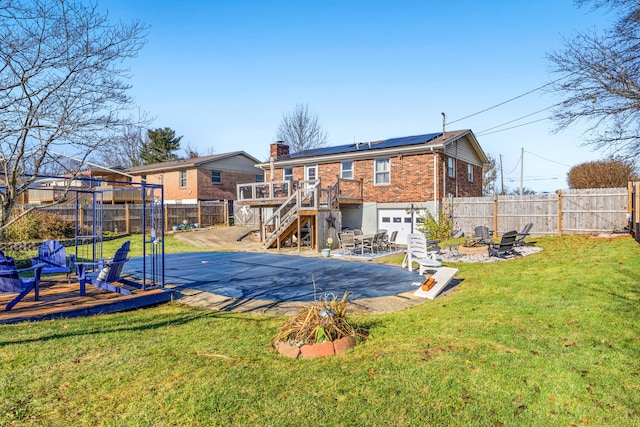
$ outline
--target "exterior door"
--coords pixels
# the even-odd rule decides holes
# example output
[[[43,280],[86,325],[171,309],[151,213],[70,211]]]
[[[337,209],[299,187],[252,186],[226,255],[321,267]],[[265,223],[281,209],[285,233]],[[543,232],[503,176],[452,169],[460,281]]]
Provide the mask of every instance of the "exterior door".
[[[308,181],[313,181],[317,180],[317,165],[307,165],[309,166],[305,166],[305,180]],[[308,183],[306,186],[308,187],[312,185]]]

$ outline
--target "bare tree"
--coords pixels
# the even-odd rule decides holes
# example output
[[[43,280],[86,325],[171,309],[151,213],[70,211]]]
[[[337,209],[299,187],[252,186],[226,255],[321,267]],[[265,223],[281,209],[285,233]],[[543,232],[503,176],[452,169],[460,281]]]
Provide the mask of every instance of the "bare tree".
[[[496,159],[492,155],[487,154],[487,163],[484,164],[482,170],[482,190],[484,196],[488,196],[496,194],[497,170],[498,172]]]
[[[125,60],[136,56],[145,43],[146,27],[136,22],[128,24],[109,22],[106,14],[98,12],[97,5],[77,0],[4,0],[0,6],[0,233],[9,222],[17,199],[38,177],[43,167],[58,156],[58,150],[80,159],[76,173],[82,166],[82,162],[99,146],[113,140],[113,133],[134,121],[127,112],[133,106],[127,91],[131,87],[122,80],[128,77],[128,70],[122,67]]]
[[[277,138],[289,145],[291,152],[299,152],[324,146],[327,144],[328,137],[319,124],[317,116],[309,112],[307,105],[297,104],[293,111],[284,115],[277,132]]]
[[[195,147],[189,142],[183,147],[183,151],[188,159],[203,157],[213,155],[215,154],[215,150],[213,146],[208,147],[204,152]]]
[[[606,7],[617,13],[618,18],[612,27],[600,34],[594,32],[578,34],[574,39],[565,41],[565,48],[561,51],[547,55],[553,64],[554,71],[567,76],[552,88],[566,98],[555,111],[556,131],[560,131],[577,122],[583,120],[590,122],[589,137],[585,143],[597,149],[628,158],[638,158],[640,150],[640,4],[634,1],[624,0],[584,0],[576,2],[581,6],[592,2],[595,8]]]
[[[92,156],[95,163],[101,164],[107,166],[121,166],[125,168],[139,166],[144,163],[140,156],[147,132],[146,126],[154,120],[145,112],[139,112],[136,123],[129,124],[121,127],[119,134],[115,135],[113,139],[102,144],[98,147],[96,153]]]

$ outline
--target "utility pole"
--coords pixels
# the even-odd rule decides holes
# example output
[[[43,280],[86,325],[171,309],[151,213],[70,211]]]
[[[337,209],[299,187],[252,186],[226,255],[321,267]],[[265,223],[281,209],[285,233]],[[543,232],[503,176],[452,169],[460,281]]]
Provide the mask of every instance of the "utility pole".
[[[524,154],[524,149],[525,148],[521,147],[521,153],[520,166],[521,164],[520,173],[520,194],[522,197],[523,193],[523,174]]]

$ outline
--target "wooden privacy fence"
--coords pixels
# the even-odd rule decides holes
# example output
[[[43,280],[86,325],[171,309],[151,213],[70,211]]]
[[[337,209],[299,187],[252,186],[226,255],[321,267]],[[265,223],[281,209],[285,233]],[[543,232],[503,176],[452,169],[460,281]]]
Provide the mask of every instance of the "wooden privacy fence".
[[[472,234],[476,226],[486,226],[499,235],[511,230],[520,230],[528,223],[533,223],[532,235],[587,234],[601,232],[610,232],[623,229],[628,223],[627,215],[629,211],[630,188],[559,190],[555,193],[528,195],[506,195],[482,197],[448,198],[443,203],[443,211],[451,214],[459,227],[468,234]]]
[[[174,226],[178,227],[186,221],[189,225],[197,224],[199,228],[215,225],[229,225],[228,201],[203,201],[198,203],[188,204],[164,204],[164,219],[165,231],[171,230]],[[102,208],[103,212],[102,223],[103,231],[134,233],[141,233],[143,229],[142,221],[143,205],[139,204],[103,204]],[[76,209],[75,205],[62,204],[44,208],[45,211],[58,214],[69,222],[75,222]],[[160,218],[156,218],[156,223],[160,223]]]

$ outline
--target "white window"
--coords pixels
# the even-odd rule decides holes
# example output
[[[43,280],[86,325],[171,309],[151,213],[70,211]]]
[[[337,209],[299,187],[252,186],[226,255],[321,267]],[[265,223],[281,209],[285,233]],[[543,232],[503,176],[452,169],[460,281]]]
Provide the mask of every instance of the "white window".
[[[468,164],[467,167],[467,174],[468,174],[467,178],[469,182],[473,182],[473,169],[472,165]]]
[[[455,177],[454,159],[452,157],[448,157],[447,161],[447,173],[448,177]]]
[[[353,161],[343,161],[345,162],[341,162],[341,178],[346,179],[353,179]]]
[[[376,159],[374,162],[374,185],[385,185],[390,184],[390,158],[385,158],[383,159]]]
[[[212,171],[211,174],[211,182],[214,184],[220,184],[222,183],[221,172],[219,171]]]
[[[183,188],[187,186],[187,174],[186,170],[181,170],[179,173],[179,184],[181,188]]]
[[[293,180],[293,168],[284,168],[283,171],[283,180],[285,181],[289,180]]]
[[[264,175],[256,175],[256,179],[255,182],[258,183],[264,182]]]

